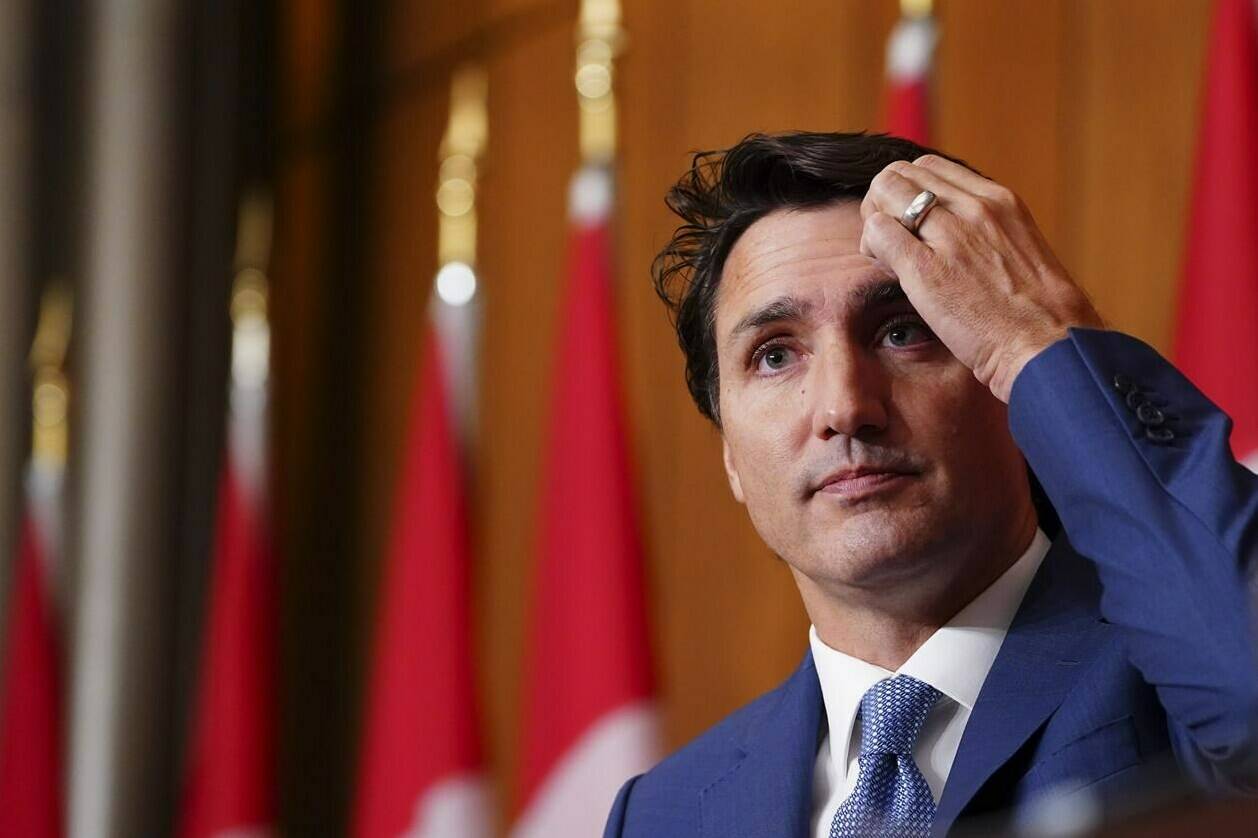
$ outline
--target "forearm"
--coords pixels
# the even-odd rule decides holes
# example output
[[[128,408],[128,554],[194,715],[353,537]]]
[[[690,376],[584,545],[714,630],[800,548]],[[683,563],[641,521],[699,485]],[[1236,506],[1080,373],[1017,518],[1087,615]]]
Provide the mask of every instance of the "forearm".
[[[1255,660],[1253,623],[1244,578],[1258,535],[1258,479],[1232,459],[1227,440],[1231,422],[1148,346],[1118,333],[1073,329],[1068,337],[1041,353],[1023,369],[1012,389],[1009,414],[1013,434],[1061,518],[1072,546],[1095,562],[1103,587],[1102,614],[1126,631],[1132,661],[1156,689],[1170,719],[1182,761],[1199,761],[1198,769],[1224,787],[1248,787],[1258,772],[1258,665]],[[1139,405],[1149,400],[1164,416],[1147,410],[1137,416]]]

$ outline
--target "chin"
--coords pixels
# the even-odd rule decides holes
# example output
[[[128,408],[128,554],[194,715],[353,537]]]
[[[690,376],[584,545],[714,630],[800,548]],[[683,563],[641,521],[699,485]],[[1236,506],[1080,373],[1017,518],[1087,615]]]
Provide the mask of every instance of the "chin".
[[[878,585],[921,574],[924,562],[930,562],[944,538],[945,525],[920,509],[884,509],[868,510],[847,518],[836,527],[831,528],[804,548],[808,556],[795,567],[815,578],[820,577],[854,586]]]

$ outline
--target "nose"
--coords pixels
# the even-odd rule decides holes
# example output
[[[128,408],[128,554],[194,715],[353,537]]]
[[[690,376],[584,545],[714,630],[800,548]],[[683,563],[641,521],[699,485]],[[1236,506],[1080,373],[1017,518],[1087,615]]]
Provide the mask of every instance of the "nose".
[[[833,436],[866,437],[879,433],[887,427],[890,384],[882,364],[872,354],[851,346],[836,346],[825,349],[809,369],[813,378],[812,433],[823,440]]]

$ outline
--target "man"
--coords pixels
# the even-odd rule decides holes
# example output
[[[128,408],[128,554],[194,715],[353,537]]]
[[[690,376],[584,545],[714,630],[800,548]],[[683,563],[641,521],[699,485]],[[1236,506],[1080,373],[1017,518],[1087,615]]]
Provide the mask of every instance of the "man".
[[[727,152],[700,154],[668,199],[684,223],[655,264],[656,288],[673,309],[691,394],[721,432],[728,483],[763,539],[791,570],[812,623],[809,654],[792,677],[622,789],[609,817],[607,837],[944,835],[962,820],[1010,812],[1022,824],[1046,803],[1121,803],[1179,777],[1210,793],[1258,789],[1258,675],[1244,577],[1258,534],[1258,485],[1228,452],[1229,421],[1151,348],[1105,327],[1012,192],[950,159],[900,139],[854,134],[751,135]]]

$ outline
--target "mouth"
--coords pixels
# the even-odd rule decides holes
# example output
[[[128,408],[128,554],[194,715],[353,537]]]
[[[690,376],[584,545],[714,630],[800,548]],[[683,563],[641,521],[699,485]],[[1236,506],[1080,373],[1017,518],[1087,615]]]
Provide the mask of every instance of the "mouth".
[[[901,488],[917,475],[910,471],[874,468],[857,468],[837,472],[823,478],[814,490],[814,494],[830,497],[846,503],[852,503],[863,500]]]

